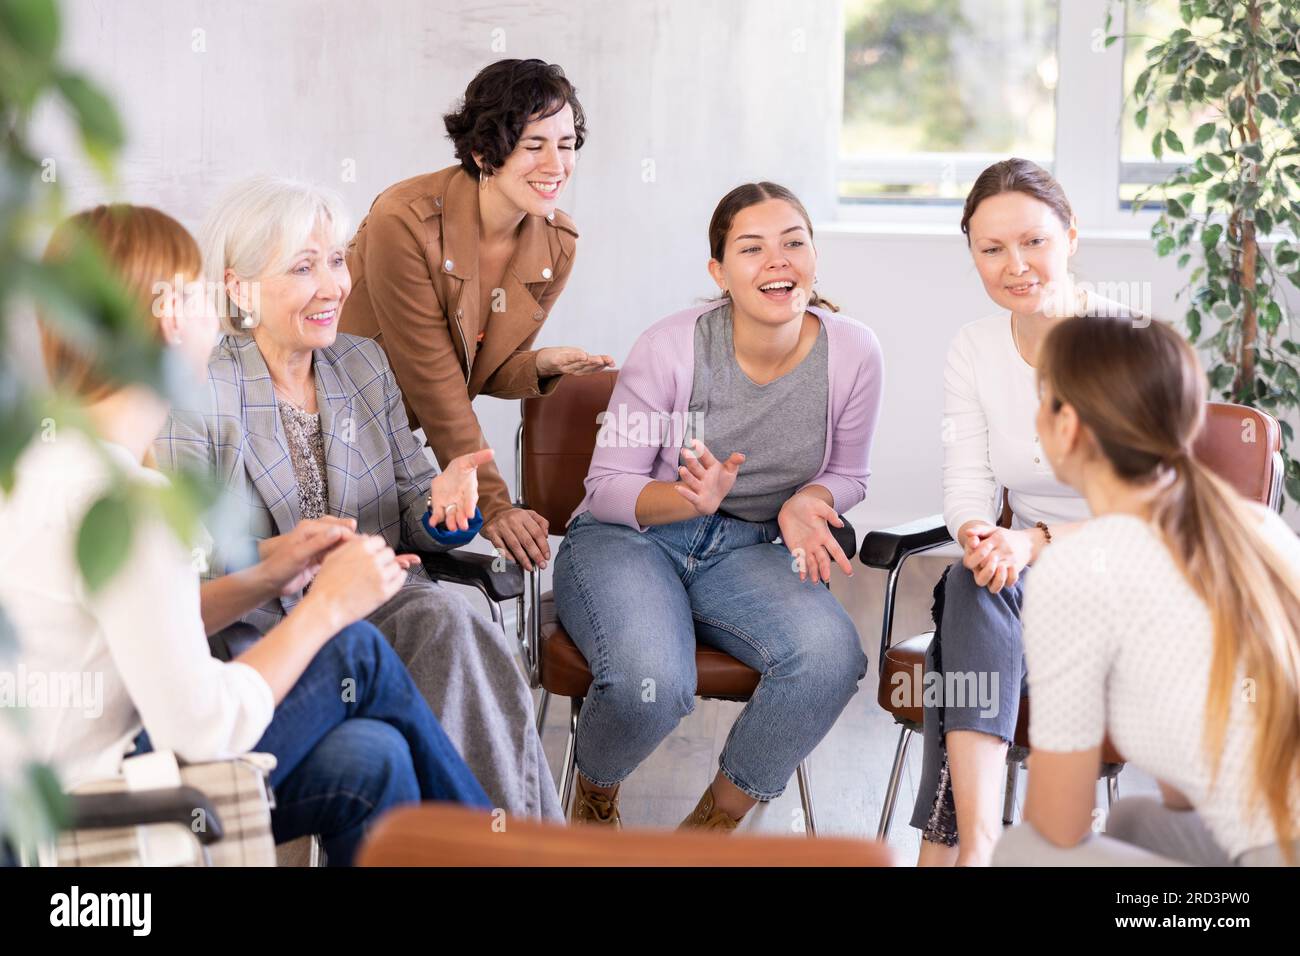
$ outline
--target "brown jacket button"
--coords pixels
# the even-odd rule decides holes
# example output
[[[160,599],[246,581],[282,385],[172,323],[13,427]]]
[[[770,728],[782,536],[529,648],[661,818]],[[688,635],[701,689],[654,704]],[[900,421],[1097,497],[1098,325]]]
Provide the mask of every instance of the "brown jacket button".
[[[551,279],[552,275],[552,271],[549,267],[545,267],[542,271],[542,275],[543,279]]]
[[[543,320],[545,317],[545,312],[539,309],[540,310],[535,311],[533,315],[534,320],[539,321]]]
[[[444,263],[444,270],[449,272],[453,269],[454,265],[453,260],[447,259]]]

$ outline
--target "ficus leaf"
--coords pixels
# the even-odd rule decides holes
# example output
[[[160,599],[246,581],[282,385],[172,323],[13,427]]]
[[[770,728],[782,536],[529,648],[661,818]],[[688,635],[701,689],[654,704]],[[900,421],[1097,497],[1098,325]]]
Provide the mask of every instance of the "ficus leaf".
[[[102,587],[116,572],[128,553],[132,533],[129,506],[120,495],[109,494],[99,499],[88,511],[82,521],[76,543],[77,562],[89,590],[93,592]]]

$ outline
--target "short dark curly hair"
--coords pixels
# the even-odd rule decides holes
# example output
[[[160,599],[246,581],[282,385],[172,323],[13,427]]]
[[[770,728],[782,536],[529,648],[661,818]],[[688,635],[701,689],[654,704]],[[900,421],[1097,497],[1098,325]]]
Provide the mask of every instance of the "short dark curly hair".
[[[574,149],[580,149],[585,141],[585,116],[572,85],[560,66],[537,59],[502,59],[484,68],[471,80],[457,109],[443,116],[445,128],[455,147],[455,155],[467,173],[476,178],[480,171],[472,153],[481,153],[485,172],[490,174],[499,169],[516,146],[527,123],[559,113],[566,104],[572,107],[576,140]]]

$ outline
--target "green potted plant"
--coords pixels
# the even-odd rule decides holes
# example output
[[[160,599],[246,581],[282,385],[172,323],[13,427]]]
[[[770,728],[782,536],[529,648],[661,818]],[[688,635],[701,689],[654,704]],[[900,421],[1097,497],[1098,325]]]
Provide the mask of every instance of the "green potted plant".
[[[1138,196],[1137,208],[1151,194],[1163,198],[1163,211],[1151,231],[1159,256],[1178,254],[1179,268],[1193,267],[1179,295],[1188,294],[1187,336],[1207,353],[1209,385],[1220,398],[1264,409],[1282,421],[1286,465],[1285,486],[1289,497],[1300,503],[1300,463],[1295,454],[1294,427],[1284,419],[1300,408],[1300,348],[1282,291],[1286,282],[1300,287],[1300,247],[1296,241],[1300,207],[1300,0],[1179,0],[1181,27],[1146,50],[1146,65],[1132,84],[1137,126],[1150,133],[1154,157],[1186,157],[1173,175]],[[1190,116],[1198,120],[1190,143],[1184,143],[1176,131]]]

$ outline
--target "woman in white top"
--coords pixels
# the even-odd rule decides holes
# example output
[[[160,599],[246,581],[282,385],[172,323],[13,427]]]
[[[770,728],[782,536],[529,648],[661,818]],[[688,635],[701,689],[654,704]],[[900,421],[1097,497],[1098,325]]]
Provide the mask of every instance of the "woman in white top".
[[[124,757],[162,747],[191,762],[215,760],[253,750],[275,754],[273,831],[278,843],[304,834],[321,834],[331,864],[349,863],[368,824],[395,803],[438,798],[487,807],[486,796],[453,748],[391,648],[373,626],[358,621],[399,589],[412,556],[396,556],[380,537],[355,534],[341,522],[322,522],[280,541],[262,564],[209,585],[202,595],[193,557],[152,507],[138,508],[118,571],[96,591],[83,584],[77,561],[78,531],[88,510],[109,490],[114,472],[125,479],[128,499],[146,499],[165,478],[144,464],[169,411],[167,401],[146,385],[122,382],[51,323],[41,322],[42,343],[51,383],[77,400],[97,439],[59,422],[50,440],[36,441],[19,457],[13,489],[0,499],[0,600],[21,640],[16,676],[29,688],[58,686],[74,692],[27,702],[36,757],[54,764],[65,787],[118,773]],[[202,381],[219,325],[197,281],[200,257],[196,243],[175,220],[152,208],[104,205],[76,216],[55,231],[46,260],[61,263],[87,238],[101,248],[129,297],[123,321],[138,323],[136,333],[159,340],[194,383]],[[290,616],[235,661],[224,663],[211,656],[205,635],[269,595],[311,579],[311,591]]]
[[[923,767],[911,824],[922,831],[920,865],[986,865],[1001,830],[1001,797],[1008,746],[1014,735],[1025,675],[1019,616],[1024,580],[1043,547],[1089,515],[1086,501],[1052,475],[1033,429],[1037,401],[1034,366],[1039,345],[1053,324],[1070,315],[1124,310],[1118,304],[1084,295],[1069,275],[1069,261],[1077,247],[1077,224],[1061,186],[1045,170],[1023,159],[1009,159],[990,166],[978,177],[966,201],[961,226],[986,293],[1001,308],[996,314],[963,327],[950,347],[945,374],[943,490],[945,521],[964,554],[945,574],[935,591],[935,634],[927,658],[927,672],[941,675],[945,696],[925,702]],[[1014,519],[1009,529],[996,527],[1003,489]]]
[[[1082,493],[1097,517],[1046,553],[1036,567],[1027,599],[1024,637],[1032,698],[1030,771],[1024,825],[1006,833],[994,861],[1002,864],[1143,865],[1182,863],[1209,865],[1298,865],[1300,856],[1300,541],[1276,514],[1239,496],[1191,456],[1192,444],[1204,421],[1205,377],[1191,348],[1169,326],[1111,320],[1069,321],[1053,329],[1039,354],[1042,400],[1037,419],[1044,451],[1058,477]],[[1102,837],[1094,804],[1100,747],[1106,732],[1128,761],[1157,778],[1163,798],[1128,798],[1115,803]]]

